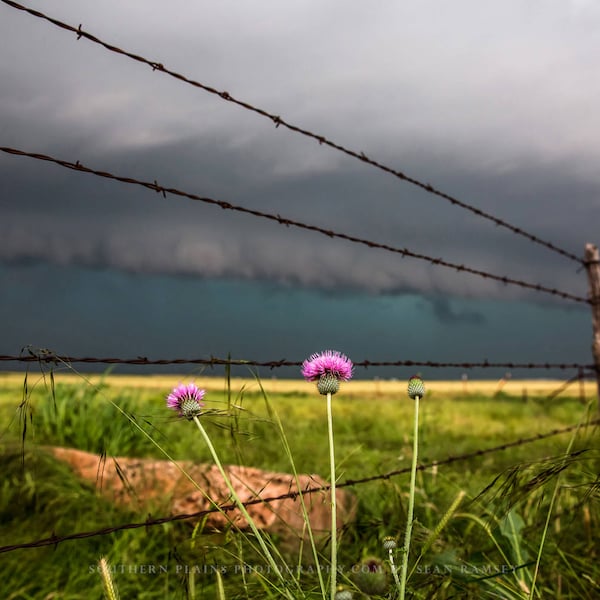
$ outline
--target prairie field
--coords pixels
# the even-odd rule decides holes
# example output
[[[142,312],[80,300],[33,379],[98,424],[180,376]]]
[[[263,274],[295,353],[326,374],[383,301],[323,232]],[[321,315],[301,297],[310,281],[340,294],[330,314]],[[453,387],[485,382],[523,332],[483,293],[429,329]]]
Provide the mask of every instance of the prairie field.
[[[47,453],[47,446],[74,448],[111,457],[122,456],[211,462],[211,456],[193,424],[166,410],[165,397],[177,383],[192,381],[206,390],[205,427],[223,464],[240,464],[282,472],[315,473],[328,480],[329,457],[325,404],[312,383],[296,380],[164,375],[80,375],[73,373],[21,373],[0,373],[1,453],[4,478],[0,509],[0,585],[10,598],[101,598],[102,584],[95,565],[103,555],[115,566],[115,582],[123,598],[281,598],[270,579],[257,576],[258,568],[245,578],[234,566],[261,565],[251,533],[228,530],[215,534],[181,521],[72,539],[38,547],[6,548],[55,535],[59,537],[147,520],[147,512],[125,511],[105,501],[93,487]],[[407,585],[413,598],[545,598],[599,598],[600,456],[595,382],[574,383],[559,392],[561,380],[426,381],[427,392],[420,405],[418,462],[429,467],[417,472],[414,537],[409,563],[413,568]],[[356,498],[356,517],[339,538],[338,581],[355,598],[394,598],[395,590],[382,540],[388,535],[400,540],[405,528],[412,447],[414,403],[406,395],[406,381],[358,380],[343,383],[333,402],[337,482]],[[283,560],[298,567],[303,598],[323,598],[310,557],[273,540]],[[363,582],[353,575],[353,567],[366,560],[378,565],[387,588]],[[318,554],[326,566],[329,546],[324,539]]]
[[[439,394],[455,394],[466,395],[473,394],[492,395],[500,392],[514,396],[521,396],[525,393],[538,396],[548,395],[559,389],[565,381],[556,379],[517,379],[479,380],[475,379],[466,381],[458,380],[447,381],[441,380],[427,381],[427,390]],[[102,383],[109,387],[155,389],[161,392],[183,382],[194,381],[198,386],[209,390],[222,391],[226,384],[224,377],[220,376],[186,375],[152,375],[88,374],[84,377],[92,384]],[[386,379],[355,379],[344,384],[344,395],[365,395],[369,397],[397,394],[403,396],[406,392],[406,381]],[[259,381],[268,394],[307,393],[311,384],[301,379],[280,379],[276,377],[264,378]],[[20,386],[24,379],[24,373],[0,372],[0,386]],[[239,389],[258,386],[255,378],[230,377],[231,389]],[[60,373],[60,381],[66,383],[81,383],[81,376],[74,373]],[[589,397],[596,393],[596,383],[589,380],[581,383],[585,394]],[[570,395],[579,394],[580,385],[577,381],[569,386]]]

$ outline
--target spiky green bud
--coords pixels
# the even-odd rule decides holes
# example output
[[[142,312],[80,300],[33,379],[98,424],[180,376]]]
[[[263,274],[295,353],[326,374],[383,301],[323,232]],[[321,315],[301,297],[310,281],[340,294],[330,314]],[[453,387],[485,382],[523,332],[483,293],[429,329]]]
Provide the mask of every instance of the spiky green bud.
[[[200,405],[197,400],[190,398],[186,398],[181,402],[180,407],[180,411],[182,416],[190,420],[200,415],[202,411],[202,407]]]
[[[397,545],[396,539],[390,536],[388,536],[383,539],[383,547],[385,551],[396,549]]]
[[[339,380],[334,374],[326,373],[321,375],[319,379],[317,384],[317,388],[320,394],[325,395],[329,393],[334,394],[338,392],[340,385]]]
[[[411,399],[415,399],[416,397],[423,398],[425,394],[425,387],[422,379],[418,376],[411,376],[408,382],[408,395]]]

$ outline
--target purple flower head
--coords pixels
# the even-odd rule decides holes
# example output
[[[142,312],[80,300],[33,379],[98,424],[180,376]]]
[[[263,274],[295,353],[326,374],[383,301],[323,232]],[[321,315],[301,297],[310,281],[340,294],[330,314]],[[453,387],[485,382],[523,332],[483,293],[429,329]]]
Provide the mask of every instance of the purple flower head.
[[[188,384],[180,384],[172,390],[172,391],[167,397],[167,407],[178,412],[179,416],[192,420],[194,416],[199,416],[204,405],[202,400],[206,391],[198,388],[194,383]]]
[[[327,350],[323,352],[314,354],[308,359],[303,362],[301,373],[307,381],[319,381],[319,392],[323,394],[330,392],[333,393],[337,392],[339,385],[339,381],[347,381],[352,378],[353,362],[344,355],[337,351]]]

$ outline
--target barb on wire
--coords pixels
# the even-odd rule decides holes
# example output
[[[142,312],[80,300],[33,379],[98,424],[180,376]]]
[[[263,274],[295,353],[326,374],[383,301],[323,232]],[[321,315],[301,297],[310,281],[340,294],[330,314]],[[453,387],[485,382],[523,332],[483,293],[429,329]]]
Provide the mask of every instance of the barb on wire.
[[[34,362],[47,363],[51,362],[101,364],[124,364],[145,366],[158,365],[197,364],[211,366],[229,365],[234,366],[259,366],[273,369],[283,367],[297,367],[302,365],[302,361],[278,360],[263,361],[240,359],[227,359],[215,357],[205,358],[170,358],[152,359],[142,356],[131,358],[107,357],[82,357],[59,355],[46,349],[38,350],[28,347],[28,354],[12,355],[6,355],[0,354],[0,362]],[[408,360],[380,361],[363,360],[352,362],[357,367],[409,367],[454,368],[468,369],[475,368],[491,368],[540,370],[559,369],[563,370],[572,369],[584,369],[595,370],[595,364],[564,363],[502,362],[445,362]]]
[[[202,202],[222,208],[248,214],[276,222],[281,225],[290,226],[319,233],[332,238],[342,239],[354,243],[399,254],[404,257],[409,257],[425,261],[432,264],[475,275],[483,278],[501,282],[506,285],[513,285],[541,292],[582,303],[590,303],[589,299],[542,285],[495,274],[412,251],[406,248],[401,248],[369,240],[283,217],[278,214],[273,214],[237,205],[224,201],[202,196],[173,188],[161,186],[154,180],[150,182],[117,175],[85,166],[79,161],[71,162],[43,154],[29,152],[9,147],[1,146],[0,151],[12,155],[50,162],[69,169],[133,185],[141,186],[164,195],[169,194]]]
[[[101,529],[76,533],[60,536],[54,533],[49,537],[29,542],[9,545],[0,546],[0,554],[20,549],[54,546],[66,541],[106,535],[120,531],[131,529],[144,528],[171,522],[203,517],[213,512],[229,512],[237,509],[237,504],[228,504],[192,513],[185,513],[154,519],[149,518],[142,522],[133,522]],[[530,443],[572,431],[580,427],[580,423],[565,427],[492,447],[454,456],[449,456],[444,459],[420,465],[416,468],[420,471],[478,457],[510,448]],[[267,503],[288,499],[295,499],[301,494],[309,494],[329,491],[330,485],[323,485],[292,492],[288,492],[274,497],[258,498],[242,503],[247,507],[254,504]],[[336,485],[337,488],[353,486],[376,481],[386,480],[410,472],[410,466],[381,474],[352,480],[347,480]],[[588,426],[600,424],[600,419],[588,421]]]
[[[578,256],[488,213],[436,188],[429,183],[423,182],[400,171],[385,165],[369,157],[363,152],[352,150],[328,139],[323,136],[289,123],[279,116],[234,97],[226,91],[221,91],[166,68],[162,63],[148,59],[110,44],[83,30],[81,25],[75,27],[36,10],[29,8],[11,0],[0,0],[8,5],[38,18],[45,20],[62,29],[73,32],[77,35],[77,40],[84,38],[112,52],[122,55],[151,67],[153,71],[159,71],[185,83],[210,93],[270,120],[277,128],[282,127],[315,140],[321,145],[325,145],[374,167],[463,209],[492,222],[497,226],[505,228],[535,243],[543,246],[571,260],[583,265],[584,261]]]

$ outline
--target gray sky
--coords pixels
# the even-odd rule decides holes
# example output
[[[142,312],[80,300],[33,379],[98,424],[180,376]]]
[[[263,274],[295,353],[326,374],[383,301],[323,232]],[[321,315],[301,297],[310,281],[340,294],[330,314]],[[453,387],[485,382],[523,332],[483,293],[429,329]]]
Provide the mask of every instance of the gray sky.
[[[581,256],[585,242],[596,242],[600,213],[600,77],[600,4],[591,1],[477,2],[286,2],[144,2],[31,2],[27,5],[200,81],[391,166]],[[484,360],[589,361],[590,329],[587,307],[405,258],[198,203],[72,172],[42,162],[1,154],[0,159],[0,267],[4,328],[0,353],[13,353],[28,342],[64,353],[200,356],[230,352],[245,358],[294,360],[333,344],[361,359]],[[585,296],[587,280],[576,264],[412,186],[240,108],[0,3],[0,144],[53,156],[257,209],[496,273]]]

